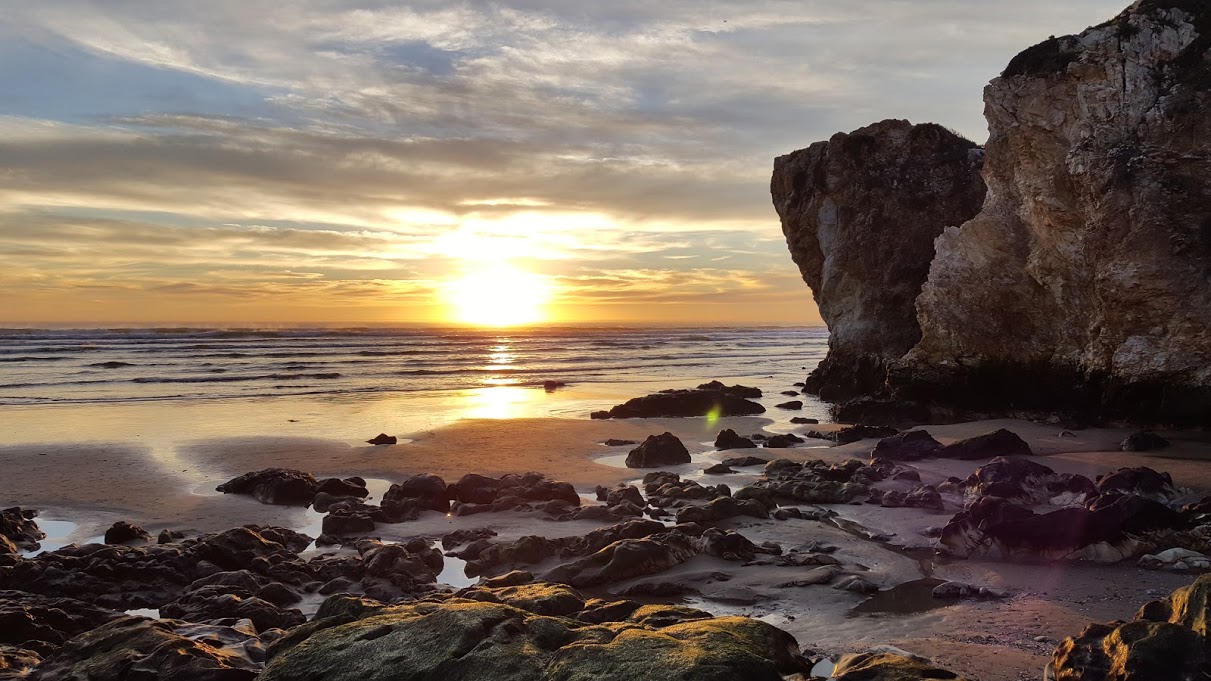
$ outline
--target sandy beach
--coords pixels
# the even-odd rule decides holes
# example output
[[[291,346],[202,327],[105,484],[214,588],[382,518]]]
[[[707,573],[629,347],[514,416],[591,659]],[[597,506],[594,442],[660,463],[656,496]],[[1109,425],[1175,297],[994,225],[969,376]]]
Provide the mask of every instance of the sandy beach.
[[[734,518],[718,524],[738,531],[757,544],[768,540],[788,549],[812,541],[837,546],[835,557],[884,590],[872,598],[823,586],[778,588],[801,575],[805,568],[747,565],[700,555],[669,571],[608,587],[614,593],[643,582],[682,582],[700,591],[688,602],[717,614],[740,613],[761,618],[794,634],[803,647],[829,656],[889,644],[935,659],[942,666],[984,681],[1037,680],[1056,643],[1089,623],[1129,618],[1142,603],[1190,581],[1188,576],[1142,570],[1132,565],[1020,564],[965,560],[936,560],[919,550],[932,544],[921,532],[944,523],[952,513],[857,504],[830,506],[839,518],[891,537],[887,542],[869,541],[832,523]],[[407,434],[400,445],[376,447],[346,440],[296,437],[214,438],[185,440],[165,451],[132,442],[74,442],[0,446],[0,501],[41,510],[43,519],[74,522],[69,536],[53,538],[56,542],[93,540],[115,520],[130,520],[154,533],[167,528],[191,534],[216,531],[249,523],[272,524],[317,533],[320,515],[308,509],[263,505],[247,497],[217,494],[213,487],[241,473],[275,466],[295,468],[321,476],[364,476],[374,489],[424,471],[452,481],[467,473],[494,475],[535,470],[568,482],[590,499],[595,486],[637,480],[643,473],[620,466],[629,446],[606,447],[605,439],[641,440],[648,435],[671,431],[685,443],[695,462],[669,469],[707,483],[724,482],[734,490],[758,478],[760,467],[703,480],[702,469],[730,454],[714,451],[713,435],[725,427],[744,434],[787,432],[766,418],[731,417],[709,425],[705,419],[644,419],[621,421],[544,418],[460,421],[448,426]],[[1002,420],[927,427],[943,444],[1006,427],[1030,443],[1038,461],[1056,470],[1094,477],[1121,467],[1145,465],[1167,472],[1196,499],[1211,491],[1211,475],[1205,463],[1211,452],[1205,433],[1169,433],[1175,445],[1159,454],[1122,453],[1117,446],[1129,430],[1091,429],[1068,432],[1058,426]],[[552,537],[579,535],[603,524],[585,521],[552,522],[541,514],[508,512],[457,518],[431,513],[416,521],[377,528],[384,540],[441,535],[457,529],[491,527],[503,541],[530,534]],[[795,461],[869,459],[873,439],[839,446],[812,438],[792,449],[739,451]],[[941,602],[911,584],[924,578],[961,581],[1008,591],[1006,600]],[[914,463],[925,483],[966,476],[986,461],[928,460]],[[798,433],[818,427],[796,426]]]

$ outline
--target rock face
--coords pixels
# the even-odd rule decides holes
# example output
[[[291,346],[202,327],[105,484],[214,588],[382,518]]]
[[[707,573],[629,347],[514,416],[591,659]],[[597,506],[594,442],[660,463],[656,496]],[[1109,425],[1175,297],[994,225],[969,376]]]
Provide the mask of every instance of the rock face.
[[[950,405],[977,412],[1020,410],[1071,411],[1100,417],[1171,423],[1208,423],[1211,415],[1211,185],[1211,120],[1205,113],[1211,101],[1211,6],[1201,0],[1141,0],[1115,19],[1076,36],[1056,37],[1022,52],[984,91],[990,133],[983,169],[989,199],[970,221],[944,219],[954,208],[908,183],[889,189],[882,201],[897,206],[924,196],[920,214],[937,216],[945,228],[936,240],[925,232],[887,244],[866,225],[843,218],[881,197],[846,191],[817,196],[807,187],[828,186],[828,164],[806,162],[846,142],[845,135],[776,163],[773,194],[793,255],[806,277],[834,334],[832,351],[813,379],[818,388],[843,357],[904,357],[891,363],[884,396],[901,402]],[[887,163],[874,144],[870,159],[854,155],[843,185],[860,187],[886,177]],[[913,308],[880,303],[890,282],[918,282],[913,273],[933,255]],[[854,318],[887,341],[863,346]],[[883,235],[898,234],[895,221],[879,218]],[[869,260],[877,259],[889,278],[873,278]],[[849,358],[849,370],[869,367]],[[920,341],[902,353],[919,329]],[[861,316],[837,313],[860,308]]]
[[[1106,679],[1121,681],[1142,681],[1154,679],[1204,679],[1211,667],[1208,663],[1208,618],[1210,614],[1208,596],[1211,591],[1211,576],[1202,576],[1188,586],[1174,591],[1165,601],[1154,601],[1143,606],[1132,622],[1090,625],[1076,637],[1066,639],[1054,650],[1052,663],[1048,665],[1047,677],[1061,681],[1092,681]]]
[[[829,355],[806,382],[807,390],[829,399],[843,399],[874,390],[883,384],[887,362],[905,355],[921,338],[914,305],[934,256],[933,241],[946,227],[961,224],[978,214],[986,191],[979,175],[983,154],[975,144],[933,124],[913,125],[907,121],[887,120],[777,158],[770,190],[792,255],[831,332]]]
[[[677,437],[668,432],[658,435],[649,436],[640,446],[632,450],[628,455],[625,463],[628,468],[656,468],[667,465],[690,463],[691,459],[689,452]]]
[[[623,677],[637,681],[780,681],[785,675],[808,670],[792,637],[768,624],[744,617],[707,618],[695,612],[692,619],[649,617],[651,608],[635,608],[625,620],[589,626],[568,617],[548,616],[502,603],[452,599],[443,603],[419,603],[385,608],[346,624],[322,629],[273,657],[260,678],[266,681],[313,679],[369,681],[401,679],[420,681],[490,679],[498,681],[582,681]]]

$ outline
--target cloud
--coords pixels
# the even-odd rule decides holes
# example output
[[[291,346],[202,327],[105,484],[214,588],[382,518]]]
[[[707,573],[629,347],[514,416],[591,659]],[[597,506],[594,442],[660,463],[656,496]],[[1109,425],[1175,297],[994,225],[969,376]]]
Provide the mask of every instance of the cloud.
[[[767,190],[773,156],[892,115],[937,121],[982,139],[980,88],[1014,53],[1049,34],[1076,31],[1116,13],[1122,0],[992,2],[988,0],[781,0],[582,3],[548,0],[417,2],[303,0],[275,5],[242,1],[117,3],[58,0],[8,7],[0,27],[0,85],[6,90],[6,116],[0,119],[0,260],[15,291],[135,290],[168,297],[289,298],[313,315],[358,296],[401,295],[422,302],[431,283],[487,257],[510,257],[559,278],[586,304],[670,304],[700,300],[747,301],[762,293],[772,300],[810,300],[785,252]],[[44,83],[70,83],[69,93]]]

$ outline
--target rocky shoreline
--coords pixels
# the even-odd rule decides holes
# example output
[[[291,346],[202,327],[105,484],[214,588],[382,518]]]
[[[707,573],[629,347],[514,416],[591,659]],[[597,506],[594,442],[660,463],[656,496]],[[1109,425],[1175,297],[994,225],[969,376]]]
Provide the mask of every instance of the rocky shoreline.
[[[634,480],[588,490],[535,473],[489,476],[469,472],[453,482],[422,472],[381,488],[359,477],[323,478],[285,467],[253,471],[217,485],[226,502],[247,498],[263,508],[297,507],[319,516],[320,535],[310,537],[295,528],[254,525],[201,534],[119,520],[98,541],[36,553],[43,534],[35,511],[18,507],[0,512],[0,678],[105,680],[122,678],[273,679],[415,678],[588,679],[619,673],[651,679],[877,679],[960,678],[910,651],[871,645],[821,649],[797,628],[829,625],[837,615],[813,614],[813,602],[898,616],[876,604],[922,592],[928,613],[957,608],[1012,608],[1028,591],[964,572],[968,561],[1004,560],[1006,575],[1022,565],[1128,564],[1178,577],[1210,568],[1208,498],[1197,497],[1165,473],[1138,465],[1092,477],[1053,470],[1047,446],[1003,428],[964,438],[936,437],[922,430],[900,432],[804,425],[832,438],[828,450],[810,436],[773,447],[766,433],[717,432],[715,455],[706,461],[670,432],[612,447],[645,454],[628,458]],[[1056,646],[1050,673],[1057,679],[1093,679],[1097,670],[1153,655],[1147,639],[1101,658],[1080,652],[1116,635],[1112,627],[1088,630]],[[1145,620],[1178,622],[1155,635],[1190,639],[1172,631],[1190,618],[1188,606],[1149,606]],[[428,533],[438,519],[458,528]],[[962,678],[985,678],[965,668]],[[1188,667],[1203,660],[1191,651]]]

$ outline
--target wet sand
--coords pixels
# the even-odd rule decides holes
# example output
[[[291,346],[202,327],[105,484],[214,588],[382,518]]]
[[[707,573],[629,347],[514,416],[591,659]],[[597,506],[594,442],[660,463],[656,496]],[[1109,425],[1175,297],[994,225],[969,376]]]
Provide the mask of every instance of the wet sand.
[[[153,532],[166,527],[204,533],[252,522],[313,529],[320,516],[309,510],[262,505],[249,498],[215,494],[213,486],[244,472],[272,466],[299,468],[321,476],[362,475],[382,485],[415,473],[430,472],[451,480],[470,472],[493,475],[534,470],[574,483],[581,493],[643,475],[617,465],[629,447],[603,447],[606,438],[637,440],[667,430],[682,438],[696,462],[673,470],[693,475],[728,453],[714,452],[711,443],[720,428],[732,428],[743,434],[788,430],[765,418],[732,418],[709,425],[703,419],[601,420],[548,419],[470,420],[407,435],[408,443],[374,448],[355,441],[296,437],[214,438],[186,441],[166,449],[124,441],[0,446],[0,504],[42,508],[44,517],[79,523],[72,540],[87,541],[118,518],[138,522]],[[945,523],[952,513],[861,505],[830,506],[840,517],[893,536],[889,543],[872,542],[827,523],[806,520],[764,521],[743,517],[720,523],[756,542],[773,541],[788,549],[813,540],[834,545],[846,571],[861,574],[886,590],[921,578],[950,579],[1009,590],[1007,600],[933,603],[919,595],[864,615],[852,611],[868,597],[821,586],[777,588],[801,576],[806,568],[743,565],[702,555],[668,572],[609,586],[616,593],[637,582],[681,581],[702,592],[688,602],[716,613],[739,612],[760,617],[793,633],[806,648],[831,655],[891,644],[935,659],[943,666],[980,681],[1038,680],[1056,642],[1090,622],[1129,618],[1145,602],[1191,581],[1189,576],[1140,570],[1133,566],[1025,565],[971,561],[939,562],[911,549],[932,544],[920,531]],[[1211,446],[1204,433],[1173,433],[1174,447],[1157,453],[1123,453],[1116,448],[1127,430],[1091,429],[1061,435],[1061,427],[1018,421],[990,421],[928,428],[942,443],[1007,427],[1027,440],[1048,467],[1094,477],[1122,466],[1145,465],[1167,472],[1195,498],[1211,491]],[[414,522],[378,527],[383,538],[436,537],[456,529],[491,527],[507,540],[531,533],[553,537],[583,534],[599,524],[553,522],[538,514],[506,513],[453,518],[434,513]],[[826,442],[811,440],[795,449],[734,452],[795,460],[868,458],[873,440],[830,448]],[[914,464],[926,482],[967,475],[985,461],[930,460]],[[738,487],[756,478],[761,468],[703,480]]]

